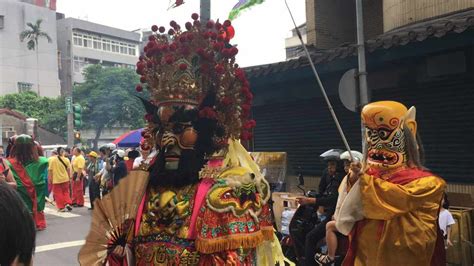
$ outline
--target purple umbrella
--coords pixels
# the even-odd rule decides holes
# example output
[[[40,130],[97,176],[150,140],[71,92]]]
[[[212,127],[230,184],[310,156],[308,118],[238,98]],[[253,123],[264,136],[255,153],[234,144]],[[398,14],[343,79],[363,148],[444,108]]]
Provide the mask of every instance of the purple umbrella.
[[[113,143],[117,145],[119,147],[137,147],[139,146],[142,139],[142,137],[141,133],[144,129],[142,128],[140,129],[133,130],[122,135],[113,141]]]

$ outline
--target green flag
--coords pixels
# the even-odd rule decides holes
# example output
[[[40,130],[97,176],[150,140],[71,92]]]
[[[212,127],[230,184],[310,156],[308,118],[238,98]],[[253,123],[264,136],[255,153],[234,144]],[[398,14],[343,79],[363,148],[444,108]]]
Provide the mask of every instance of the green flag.
[[[232,20],[237,17],[240,13],[240,12],[253,6],[256,5],[260,4],[264,2],[264,0],[239,0],[239,2],[234,6],[229,15],[229,19]]]

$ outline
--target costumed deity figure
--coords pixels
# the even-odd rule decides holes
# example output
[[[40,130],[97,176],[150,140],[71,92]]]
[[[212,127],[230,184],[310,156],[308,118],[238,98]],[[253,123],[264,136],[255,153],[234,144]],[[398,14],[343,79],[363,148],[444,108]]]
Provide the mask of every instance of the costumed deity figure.
[[[142,145],[142,151],[152,148],[152,152],[141,164],[138,170],[131,171],[110,194],[95,202],[91,231],[79,255],[81,265],[100,265],[105,263],[116,265],[272,265],[278,262],[283,263],[281,249],[274,235],[271,214],[268,203],[270,196],[269,184],[263,177],[259,169],[238,139],[249,139],[251,128],[255,126],[255,121],[249,119],[251,102],[253,97],[243,71],[234,62],[238,49],[229,43],[228,30],[232,28],[229,20],[222,23],[210,21],[201,26],[197,14],[192,14],[193,23],[187,22],[184,30],[174,21],[170,22],[171,28],[166,35],[164,27],[152,26],[153,32],[137,65],[137,71],[141,76],[141,82],[147,85],[137,85],[137,92],[147,87],[151,100],[142,100],[146,108],[148,125],[143,134],[145,141]],[[128,215],[134,219],[107,218],[104,223],[99,222],[103,217],[101,213],[109,213],[108,199],[114,206],[138,206],[136,212]],[[133,188],[136,192],[132,201],[122,203]],[[108,228],[108,222],[114,224],[119,219],[119,225]],[[96,234],[105,228],[107,239],[103,239],[104,233]]]
[[[6,161],[10,169],[17,184],[17,190],[29,210],[32,214],[36,225],[37,230],[44,230],[46,227],[46,222],[44,214],[45,200],[47,188],[47,181],[45,177],[48,167],[48,162],[47,158],[40,156],[38,148],[32,137],[28,135],[18,135],[12,139],[12,144],[9,150],[9,156]]]
[[[341,206],[335,225],[342,234],[349,234],[350,243],[348,252],[343,265],[417,265],[445,265],[444,258],[444,250],[442,236],[439,232],[437,221],[441,201],[445,187],[445,183],[442,179],[427,171],[422,165],[421,154],[422,150],[421,143],[417,137],[417,124],[415,120],[416,109],[412,107],[408,110],[403,104],[391,101],[381,101],[368,104],[362,109],[362,120],[365,127],[366,146],[363,170],[359,171],[360,165],[352,164],[349,175],[358,175],[359,179],[350,190]]]

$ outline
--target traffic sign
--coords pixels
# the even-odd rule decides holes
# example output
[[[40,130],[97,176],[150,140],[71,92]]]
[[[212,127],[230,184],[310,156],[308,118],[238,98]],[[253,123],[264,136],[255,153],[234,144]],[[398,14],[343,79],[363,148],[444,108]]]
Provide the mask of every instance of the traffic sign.
[[[73,104],[72,97],[67,97],[65,98],[66,106],[66,112],[69,113],[73,113]]]

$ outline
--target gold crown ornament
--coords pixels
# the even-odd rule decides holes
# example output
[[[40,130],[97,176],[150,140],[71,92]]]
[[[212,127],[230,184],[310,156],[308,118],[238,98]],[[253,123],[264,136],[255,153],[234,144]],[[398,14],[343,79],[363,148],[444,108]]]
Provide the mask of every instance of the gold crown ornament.
[[[234,61],[239,49],[229,43],[234,34],[234,30],[229,19],[222,23],[211,21],[202,26],[197,14],[192,15],[193,22],[186,22],[184,31],[174,20],[170,22],[171,28],[167,31],[164,27],[152,26],[152,34],[144,49],[144,55],[140,56],[137,66],[137,73],[141,75],[140,83],[136,88],[139,92],[145,88],[149,90],[152,103],[158,107],[170,104],[184,104],[199,107],[199,116],[215,120],[224,130],[225,144],[228,138],[237,139],[251,139],[251,130],[255,125],[255,121],[249,119],[250,112],[253,96],[244,72]],[[203,107],[200,105],[204,98],[211,94],[215,97],[215,105]]]

